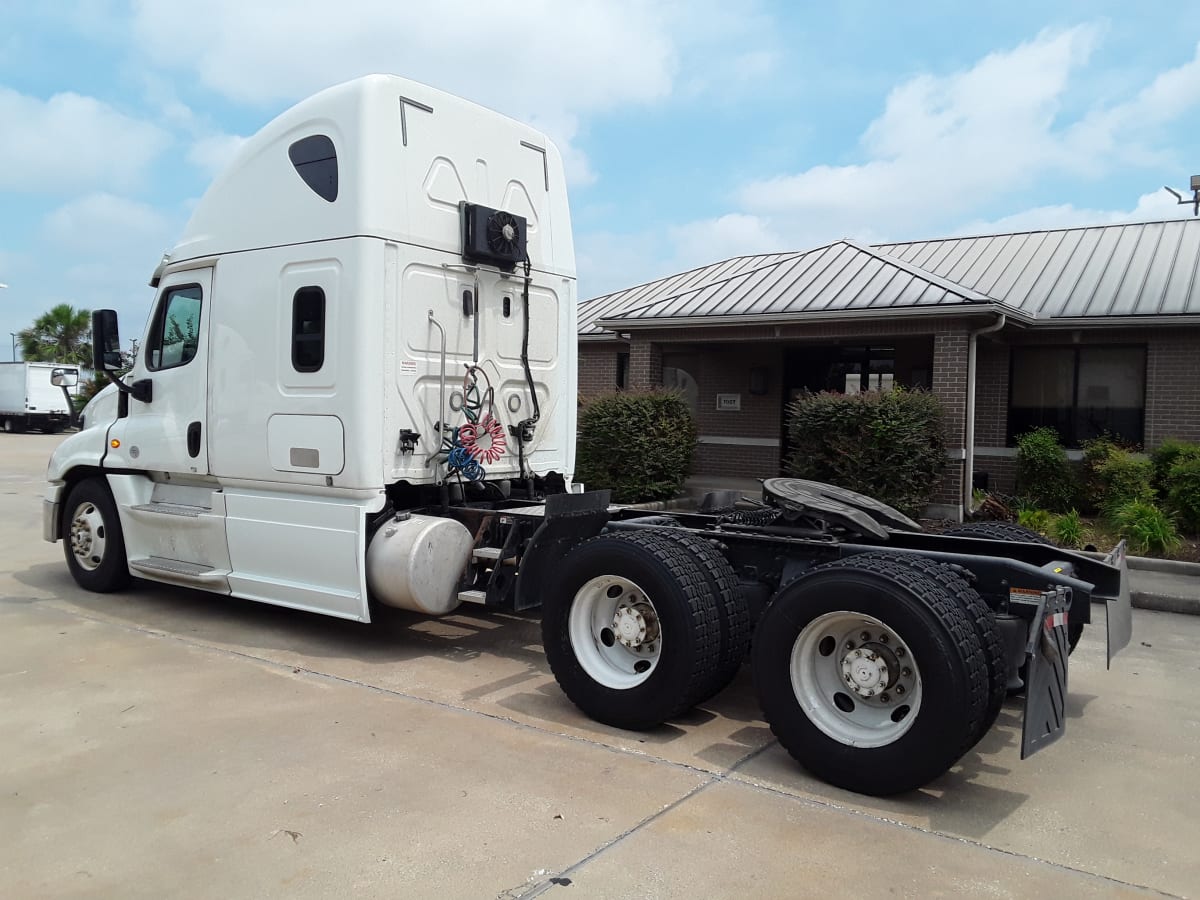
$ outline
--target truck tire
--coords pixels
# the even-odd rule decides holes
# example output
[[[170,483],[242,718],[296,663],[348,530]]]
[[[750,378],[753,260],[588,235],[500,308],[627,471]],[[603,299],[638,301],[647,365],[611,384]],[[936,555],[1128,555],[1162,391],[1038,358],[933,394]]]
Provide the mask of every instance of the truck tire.
[[[942,533],[948,536],[958,536],[1007,541],[1044,544],[1053,546],[1052,542],[1037,532],[1015,523],[994,521],[961,524]]]
[[[80,586],[93,592],[108,593],[127,587],[131,579],[128,567],[122,529],[114,502],[106,485],[100,479],[90,478],[79,482],[70,489],[64,506],[63,539],[66,562],[73,577]]]
[[[753,629],[751,611],[735,572],[723,553],[709,541],[686,532],[667,528],[655,533],[674,541],[690,553],[703,572],[717,610],[720,627],[720,644],[719,661],[712,684],[706,687],[697,702],[702,702],[716,695],[731,683],[749,654]]]
[[[11,417],[4,419],[3,428],[6,433],[22,433],[25,431],[24,424],[17,419]]]
[[[1036,532],[1021,525],[1005,522],[978,522],[963,524],[943,533],[949,536],[958,536],[984,538],[995,540],[1035,543],[1054,546],[1053,542]],[[1068,615],[1068,651],[1072,654],[1082,635],[1085,625],[1081,622],[1071,622]]]
[[[564,558],[543,599],[542,641],[551,670],[567,697],[589,717],[606,725],[633,730],[647,730],[693,707],[716,679],[720,663],[720,622],[706,578],[692,554],[680,544],[656,532],[607,533],[578,544]]]
[[[816,568],[783,588],[767,608],[757,626],[751,657],[756,688],[765,717],[782,746],[809,771],[828,783],[859,793],[883,796],[915,790],[949,770],[980,734],[988,710],[990,681],[987,660],[972,621],[953,588],[917,568],[884,555],[866,554]]]
[[[1005,645],[997,624],[995,614],[967,579],[966,575],[955,566],[911,554],[889,554],[885,552],[858,555],[829,564],[833,566],[846,566],[871,558],[881,557],[910,567],[943,585],[967,613],[970,622],[979,638],[987,666],[988,678],[988,697],[986,710],[977,733],[970,742],[972,747],[993,727],[1007,696],[1008,669]]]

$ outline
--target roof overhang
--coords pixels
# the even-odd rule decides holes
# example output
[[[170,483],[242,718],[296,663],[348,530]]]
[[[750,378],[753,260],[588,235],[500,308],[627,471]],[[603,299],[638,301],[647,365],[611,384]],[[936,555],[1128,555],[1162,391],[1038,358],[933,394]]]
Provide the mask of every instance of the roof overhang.
[[[1126,328],[1157,327],[1200,326],[1200,315],[1192,314],[1165,314],[1161,315],[1138,315],[1039,319],[1036,323],[1040,329]]]
[[[1036,320],[1024,313],[999,303],[972,303],[946,304],[924,307],[886,308],[816,311],[755,315],[685,316],[636,319],[617,318],[596,320],[595,325],[617,332],[638,331],[677,327],[704,328],[756,325],[798,325],[856,320],[932,318],[957,318],[1005,314],[1011,324],[1032,325]]]

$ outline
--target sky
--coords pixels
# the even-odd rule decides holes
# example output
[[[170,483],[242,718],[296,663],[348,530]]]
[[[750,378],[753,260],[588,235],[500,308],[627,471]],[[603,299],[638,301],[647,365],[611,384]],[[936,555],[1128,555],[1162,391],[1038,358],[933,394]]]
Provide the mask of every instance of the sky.
[[[197,200],[242,140],[294,103],[322,88],[372,71],[399,74],[466,97],[537,126],[554,140],[566,159],[581,299],[736,255],[812,248],[843,237],[869,242],[1184,217],[1192,208],[1177,205],[1162,185],[1183,189],[1200,168],[1200,2],[872,2],[802,3],[762,0],[605,0],[427,3],[398,0],[171,0],[0,0],[0,284],[0,360],[9,360],[9,336],[57,303],[120,311],[124,341],[138,337],[154,294],[146,283],[159,258],[179,237]]]

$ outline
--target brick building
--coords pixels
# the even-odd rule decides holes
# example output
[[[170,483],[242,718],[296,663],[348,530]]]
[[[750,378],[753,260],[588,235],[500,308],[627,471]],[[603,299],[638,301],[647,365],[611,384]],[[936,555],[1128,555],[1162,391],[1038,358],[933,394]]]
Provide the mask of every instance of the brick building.
[[[959,517],[970,484],[1008,491],[1014,489],[1015,436],[1041,424],[1056,427],[1069,449],[1104,431],[1152,449],[1168,437],[1200,439],[1200,219],[863,246],[845,240],[805,252],[739,257],[586,301],[579,308],[579,389],[583,396],[609,390],[663,385],[681,389],[697,414],[700,441],[693,475],[767,477],[779,474],[786,451],[785,404],[801,390],[890,390],[893,385],[928,388],[940,397],[946,412],[948,461],[934,499],[940,513]]]

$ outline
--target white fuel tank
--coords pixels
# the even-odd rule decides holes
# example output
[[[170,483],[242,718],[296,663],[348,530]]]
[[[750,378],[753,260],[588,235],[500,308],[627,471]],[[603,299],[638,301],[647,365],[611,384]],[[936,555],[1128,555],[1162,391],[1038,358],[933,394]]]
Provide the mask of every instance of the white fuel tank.
[[[472,535],[464,525],[453,519],[400,513],[376,532],[368,548],[366,560],[366,576],[369,589],[378,600],[390,606],[432,615],[446,615],[458,607],[459,580],[470,559],[473,543]]]

